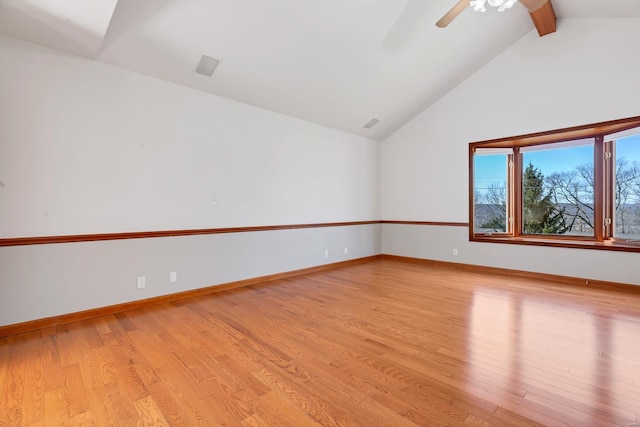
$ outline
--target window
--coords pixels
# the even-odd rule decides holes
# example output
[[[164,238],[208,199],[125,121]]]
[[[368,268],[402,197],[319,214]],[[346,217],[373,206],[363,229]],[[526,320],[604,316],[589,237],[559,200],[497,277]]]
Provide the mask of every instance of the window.
[[[621,250],[640,251],[640,116],[627,119],[554,131],[470,144],[470,240],[483,241]]]
[[[614,168],[613,187],[615,194],[615,208],[613,212],[613,235],[615,239],[640,242],[640,129],[637,134],[616,139],[612,143],[612,150],[615,154],[615,162],[611,162]]]
[[[507,189],[508,168],[512,150],[499,150],[495,151],[489,150],[479,150],[474,157],[474,203],[475,207],[473,223],[476,231],[485,233],[506,232],[508,227],[507,220]]]
[[[522,179],[522,215],[523,219],[522,234],[594,236],[594,147],[594,139],[588,139],[563,143],[521,148],[523,166]]]

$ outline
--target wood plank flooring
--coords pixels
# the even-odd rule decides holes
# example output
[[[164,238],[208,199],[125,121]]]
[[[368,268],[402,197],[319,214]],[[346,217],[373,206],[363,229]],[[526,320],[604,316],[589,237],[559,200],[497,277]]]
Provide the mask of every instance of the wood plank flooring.
[[[640,293],[571,286],[508,276],[500,276],[385,260],[371,262],[150,307],[0,339],[0,426],[366,426],[639,426],[640,402]]]

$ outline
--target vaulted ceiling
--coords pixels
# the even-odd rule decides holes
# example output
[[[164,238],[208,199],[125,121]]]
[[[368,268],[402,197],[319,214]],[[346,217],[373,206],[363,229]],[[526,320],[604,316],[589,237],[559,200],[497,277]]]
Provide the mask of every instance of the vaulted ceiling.
[[[0,33],[151,76],[157,78],[358,135],[383,139],[525,35],[536,29],[527,9],[519,4],[501,14],[492,8],[483,14],[466,8],[447,28],[437,28],[435,24],[459,0],[91,0],[0,0]],[[563,18],[640,18],[640,0],[551,0],[557,17],[557,31],[561,33]],[[221,60],[212,78],[194,72],[203,53]],[[369,130],[363,127],[373,117],[380,122]],[[539,43],[552,43],[553,33],[539,39]]]

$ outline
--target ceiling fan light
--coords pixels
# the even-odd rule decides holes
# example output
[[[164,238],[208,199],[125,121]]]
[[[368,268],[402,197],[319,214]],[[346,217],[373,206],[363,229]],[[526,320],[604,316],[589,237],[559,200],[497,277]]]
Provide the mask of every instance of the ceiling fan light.
[[[474,11],[479,12],[486,12],[486,10],[485,6],[486,0],[471,0],[470,4]]]
[[[507,0],[503,2],[503,3],[498,9],[499,12],[503,12],[505,10],[511,8],[516,2],[517,4],[517,0]]]
[[[518,0],[471,0],[470,4],[474,11],[486,12],[485,4],[487,3],[491,6],[497,8],[499,12],[503,12],[503,11],[512,7]]]

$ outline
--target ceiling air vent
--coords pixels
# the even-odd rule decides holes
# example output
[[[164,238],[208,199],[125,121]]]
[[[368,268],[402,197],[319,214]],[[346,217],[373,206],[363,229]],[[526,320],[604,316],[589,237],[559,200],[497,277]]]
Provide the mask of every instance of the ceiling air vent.
[[[203,55],[195,71],[197,73],[211,77],[216,68],[220,61],[219,59],[207,55]]]
[[[365,127],[363,128],[370,129],[374,126],[379,122],[379,119],[375,118],[373,118],[363,126]]]

